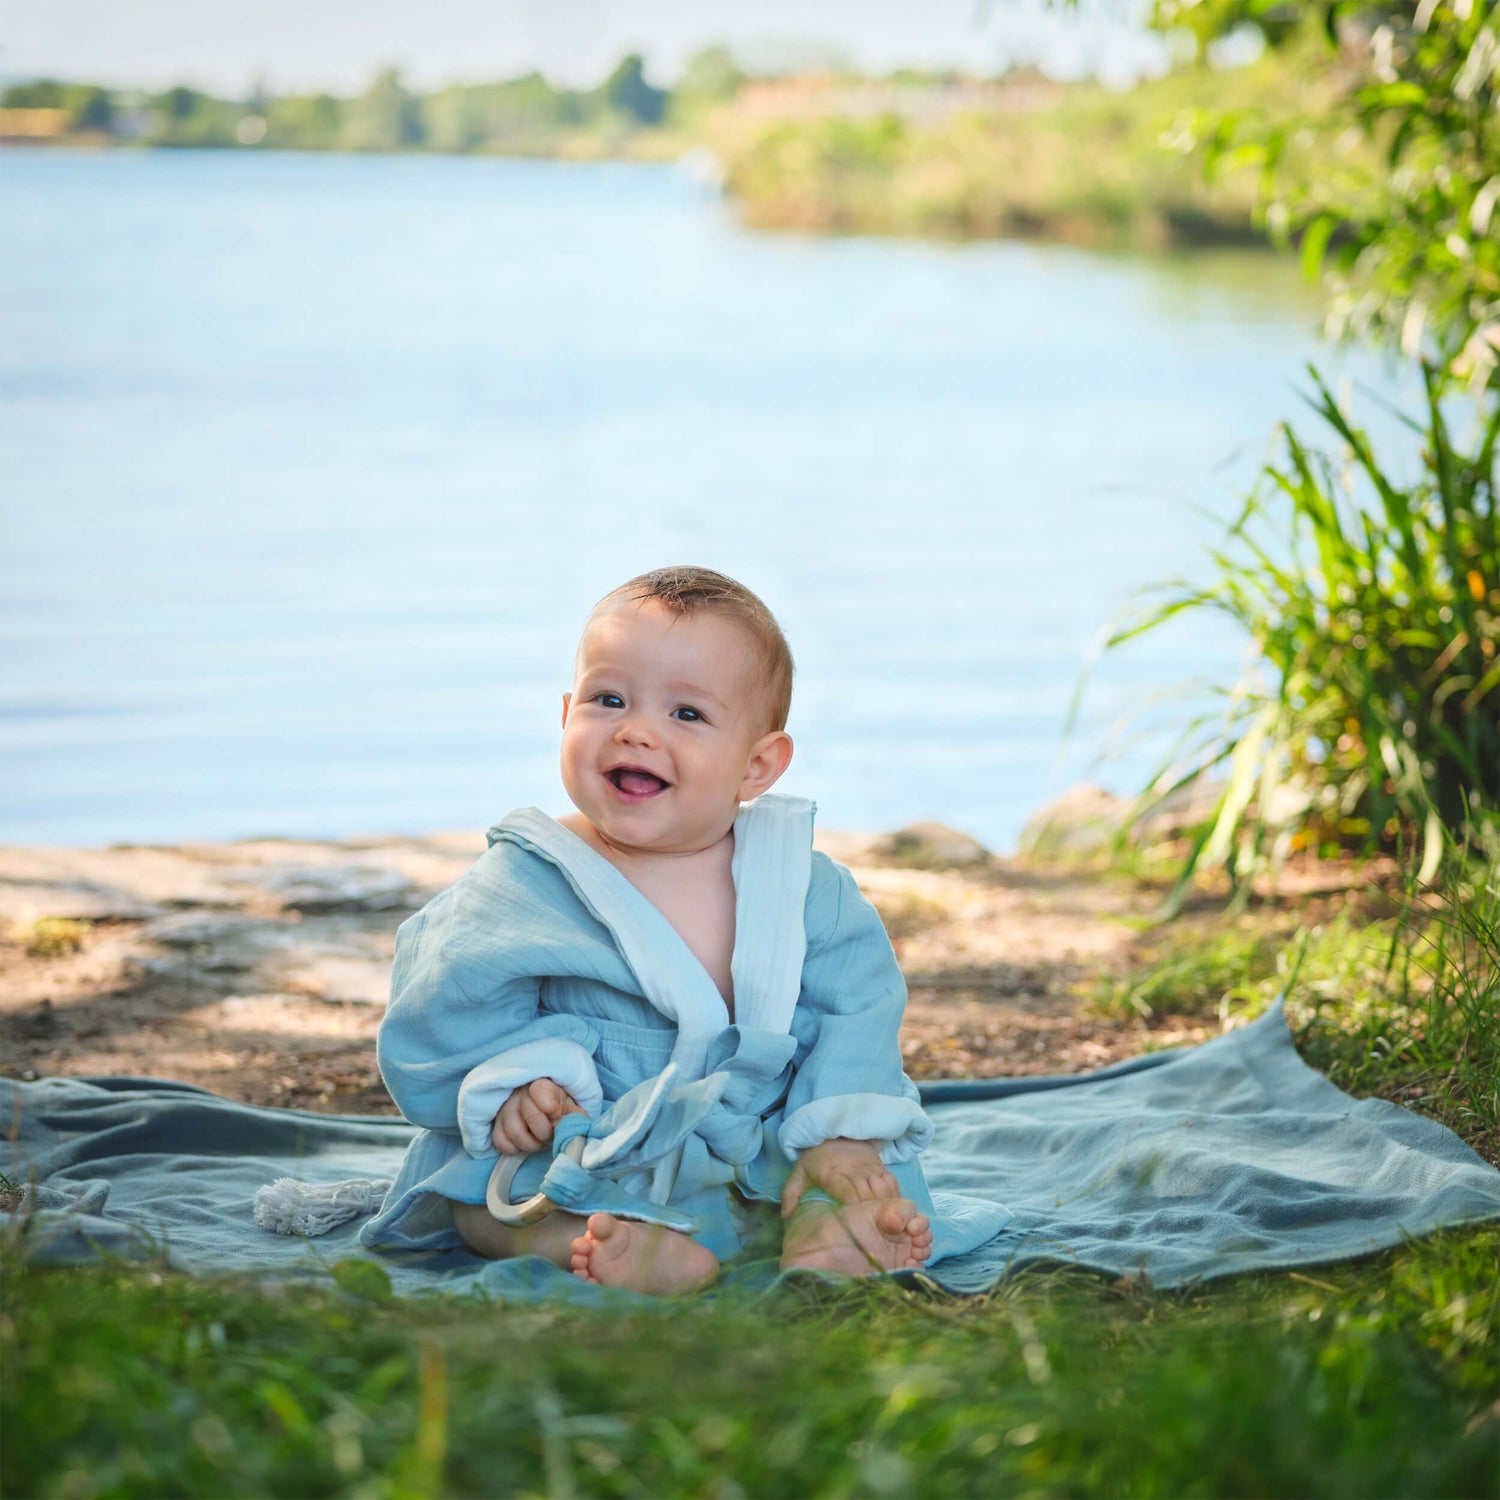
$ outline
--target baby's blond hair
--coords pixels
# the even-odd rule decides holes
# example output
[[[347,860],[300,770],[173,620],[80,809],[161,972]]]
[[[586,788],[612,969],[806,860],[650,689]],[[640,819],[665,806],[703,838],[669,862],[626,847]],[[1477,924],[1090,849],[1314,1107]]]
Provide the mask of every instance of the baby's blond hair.
[[[641,574],[610,592],[600,604],[619,597],[641,603],[655,599],[677,614],[689,616],[701,610],[732,620],[745,628],[754,640],[761,670],[760,685],[764,691],[770,729],[784,731],[790,708],[795,661],[775,616],[758,596],[736,580],[709,569],[696,566],[668,566]]]

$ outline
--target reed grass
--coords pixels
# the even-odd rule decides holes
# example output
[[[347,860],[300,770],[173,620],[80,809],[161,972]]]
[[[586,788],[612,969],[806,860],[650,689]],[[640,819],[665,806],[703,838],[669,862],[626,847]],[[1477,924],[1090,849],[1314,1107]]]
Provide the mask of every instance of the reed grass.
[[[1113,649],[1188,612],[1208,610],[1227,615],[1253,643],[1252,665],[1240,681],[1188,716],[1185,729],[1143,800],[1147,805],[1204,775],[1225,777],[1215,815],[1199,829],[1179,873],[1178,900],[1199,866],[1223,866],[1243,895],[1251,877],[1296,849],[1414,852],[1420,880],[1431,881],[1445,852],[1500,815],[1500,525],[1494,473],[1500,401],[1477,404],[1473,446],[1454,443],[1438,374],[1424,366],[1425,408],[1420,421],[1405,419],[1421,441],[1421,471],[1407,484],[1395,479],[1314,369],[1311,406],[1337,447],[1314,449],[1287,424],[1281,430],[1283,456],[1270,464],[1223,544],[1212,552],[1208,584],[1170,583],[1153,592],[1106,643]]]

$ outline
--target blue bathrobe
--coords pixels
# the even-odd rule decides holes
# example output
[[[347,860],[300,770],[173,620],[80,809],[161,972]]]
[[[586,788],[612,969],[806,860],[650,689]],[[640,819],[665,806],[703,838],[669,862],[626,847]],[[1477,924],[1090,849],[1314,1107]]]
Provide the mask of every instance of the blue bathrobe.
[[[898,1037],[906,988],[881,922],[847,870],[811,849],[813,804],[771,794],[743,807],[734,824],[735,945],[732,960],[734,1019],[706,970],[663,916],[615,867],[558,822],[533,808],[512,813],[489,833],[489,849],[466,875],[404,924],[398,935],[390,1005],[379,1034],[378,1061],[390,1094],[409,1120],[421,1127],[381,1211],[363,1230],[365,1244],[396,1249],[459,1245],[444,1199],[481,1204],[498,1157],[489,1139],[494,1114],[513,1089],[541,1076],[555,1079],[594,1117],[638,1085],[663,1076],[698,1087],[694,1126],[671,1152],[630,1174],[624,1185],[641,1205],[635,1215],[684,1230],[724,1260],[742,1247],[753,1202],[775,1203],[798,1152],[835,1136],[874,1140],[906,1196],[931,1215],[935,1211],[916,1157],[932,1134],[915,1087],[902,1071]],[[511,1202],[535,1192],[551,1153],[537,1153],[517,1172]],[[938,1226],[938,1254],[963,1249]],[[970,1225],[965,1244],[987,1225]]]

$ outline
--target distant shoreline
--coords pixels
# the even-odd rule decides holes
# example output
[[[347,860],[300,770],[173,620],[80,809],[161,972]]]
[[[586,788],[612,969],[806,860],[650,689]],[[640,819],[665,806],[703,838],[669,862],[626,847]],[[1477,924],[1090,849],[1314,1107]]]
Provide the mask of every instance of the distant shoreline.
[[[412,93],[388,70],[356,98],[319,95],[225,101],[184,87],[153,95],[42,81],[5,90],[0,103],[0,146],[471,155],[519,160],[659,162],[697,160],[693,175],[724,190],[750,229],[954,241],[1042,241],[1106,250],[1194,252],[1218,248],[1271,250],[1270,240],[1255,213],[1255,187],[1242,176],[1210,184],[1198,159],[1166,127],[1228,94],[1241,109],[1274,109],[1284,77],[1273,60],[1228,74],[1188,68],[1117,94],[1094,84],[1059,84],[1023,68],[995,80],[910,72],[886,79],[824,74],[748,77],[721,50],[668,91],[645,82],[638,57],[627,57],[598,89],[558,89],[539,76]]]

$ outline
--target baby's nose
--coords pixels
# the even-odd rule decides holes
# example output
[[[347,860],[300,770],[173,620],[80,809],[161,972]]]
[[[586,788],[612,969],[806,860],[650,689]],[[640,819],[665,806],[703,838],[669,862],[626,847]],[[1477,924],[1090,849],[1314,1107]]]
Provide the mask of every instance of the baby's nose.
[[[618,727],[615,738],[618,742],[644,745],[655,744],[657,737],[648,715],[636,713],[625,717]]]

